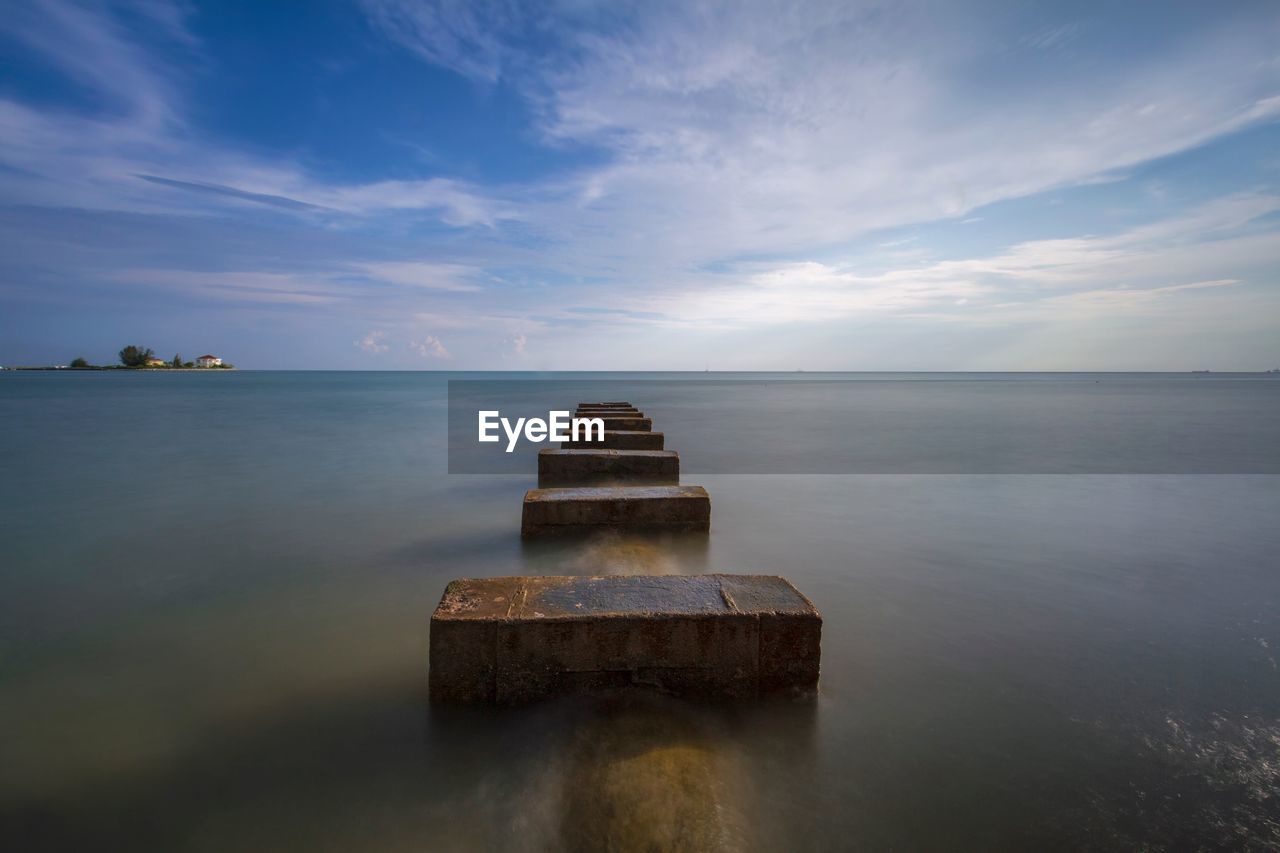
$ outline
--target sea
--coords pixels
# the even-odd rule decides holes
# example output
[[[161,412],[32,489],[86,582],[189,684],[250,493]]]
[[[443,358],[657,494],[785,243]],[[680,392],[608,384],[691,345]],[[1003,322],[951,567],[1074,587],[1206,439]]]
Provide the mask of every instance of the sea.
[[[0,845],[9,850],[856,850],[1266,850],[1280,848],[1280,374],[876,374],[280,372],[0,372]],[[731,705],[697,704],[640,693],[559,699],[519,709],[432,707],[427,694],[429,617],[451,578],[516,575],[695,574],[712,572],[781,574],[823,614],[821,685],[816,698]],[[522,543],[521,495],[536,484],[535,448],[476,459],[469,425],[479,398],[547,411],[594,399],[633,401],[682,455],[682,479],[712,494],[712,532],[706,537],[606,536]]]

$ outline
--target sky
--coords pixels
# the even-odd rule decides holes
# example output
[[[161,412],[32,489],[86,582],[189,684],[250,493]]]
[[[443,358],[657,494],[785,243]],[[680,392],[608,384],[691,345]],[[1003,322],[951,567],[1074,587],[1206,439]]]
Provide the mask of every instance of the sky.
[[[1260,370],[1280,366],[1280,3],[814,2],[411,2],[407,0],[315,0],[301,3],[29,0],[0,15],[0,365],[111,361],[125,343],[192,358],[209,352],[247,368],[394,370]]]

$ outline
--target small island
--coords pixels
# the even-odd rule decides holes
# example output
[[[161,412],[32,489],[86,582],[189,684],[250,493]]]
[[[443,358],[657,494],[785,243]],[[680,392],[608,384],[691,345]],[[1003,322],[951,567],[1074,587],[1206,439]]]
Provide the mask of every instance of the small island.
[[[172,359],[167,360],[157,357],[151,348],[134,345],[127,345],[118,352],[119,364],[98,365],[92,364],[83,357],[76,357],[67,365],[0,367],[0,370],[84,370],[92,371],[115,370],[170,370],[193,371],[216,370],[235,370],[234,366],[216,355],[206,354],[191,361],[184,360],[180,354],[175,354]]]

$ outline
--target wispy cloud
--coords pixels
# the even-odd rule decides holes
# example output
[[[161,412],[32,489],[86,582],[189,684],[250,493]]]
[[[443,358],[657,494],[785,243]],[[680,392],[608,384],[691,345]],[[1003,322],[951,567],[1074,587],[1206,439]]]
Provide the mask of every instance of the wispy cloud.
[[[1223,269],[1280,268],[1280,243],[1269,229],[1254,233],[1249,225],[1280,208],[1280,196],[1242,194],[1213,201],[1190,213],[1107,236],[1027,241],[991,255],[902,267],[872,274],[860,272],[856,260],[843,265],[810,261],[741,264],[722,276],[708,276],[676,293],[639,297],[630,304],[661,316],[655,323],[682,328],[728,329],[768,327],[887,315],[930,315],[951,321],[990,324],[1033,314],[1048,321],[1069,306],[1076,312],[1091,310],[1103,316],[1109,311],[1140,306],[1187,291],[1240,284],[1237,278],[1210,278]]]
[[[482,0],[471,2],[438,2],[417,3],[406,0],[364,0],[363,4],[374,24],[384,33],[432,63],[449,67],[469,77],[492,83],[498,80],[507,49],[502,40],[504,25],[512,22],[519,12],[512,4]]]
[[[229,303],[252,304],[270,303],[304,305],[327,304],[350,298],[355,294],[350,288],[343,288],[324,276],[310,276],[302,274],[249,271],[199,271],[175,269],[131,269],[112,274],[113,280],[125,286],[140,285],[171,293]]]
[[[207,141],[191,127],[182,88],[185,78],[179,68],[159,61],[141,45],[136,16],[141,15],[171,43],[193,52],[199,45],[185,27],[185,6],[158,1],[135,8],[130,27],[110,7],[59,0],[23,5],[0,19],[0,29],[40,53],[57,69],[97,95],[104,108],[79,113],[67,110],[38,109],[10,98],[0,98],[0,165],[0,193],[10,202],[50,204],[144,212],[200,211],[212,205],[264,205],[296,213],[340,218],[365,218],[414,211],[435,215],[443,223],[460,228],[479,226],[490,228],[521,217],[515,204],[460,180],[440,177],[346,185],[320,180],[291,160],[276,160]]]
[[[160,185],[198,192],[213,193],[247,201],[295,210],[317,210],[322,209],[315,205],[281,196],[249,192],[232,187],[200,182],[175,180],[152,175],[139,174],[139,178]]]
[[[173,109],[176,93],[168,82],[171,70],[138,43],[135,34],[101,6],[69,0],[42,0],[13,6],[0,19],[0,30],[45,56],[51,63],[86,89],[97,94],[112,111],[127,118],[135,127],[135,136],[168,128],[179,120]],[[178,6],[160,2],[138,5],[144,20],[158,26],[170,40],[188,48],[195,44]]]
[[[472,267],[456,264],[410,261],[406,262],[381,262],[362,264],[362,270],[373,277],[407,287],[456,292],[476,292],[482,287],[474,281],[480,271]]]

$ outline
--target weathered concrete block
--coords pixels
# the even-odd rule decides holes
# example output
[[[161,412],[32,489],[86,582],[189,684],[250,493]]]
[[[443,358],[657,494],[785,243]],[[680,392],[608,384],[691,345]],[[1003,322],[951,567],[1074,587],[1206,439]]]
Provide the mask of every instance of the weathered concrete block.
[[[619,483],[675,484],[679,482],[679,454],[672,451],[597,449],[544,449],[539,452],[538,461],[539,488],[561,486]]]
[[[584,440],[561,442],[561,449],[607,449],[630,450],[664,450],[664,432],[613,430],[606,428],[603,441],[588,441]]]
[[[692,698],[739,699],[813,692],[817,685],[822,619],[811,603],[783,578],[769,576],[707,575],[687,576],[527,577],[451,581],[431,621],[430,698],[438,702],[515,704],[561,694],[637,685]]]
[[[532,489],[524,497],[522,521],[522,536],[533,536],[584,531],[602,528],[704,532],[710,529],[710,497],[702,486],[634,486]]]

